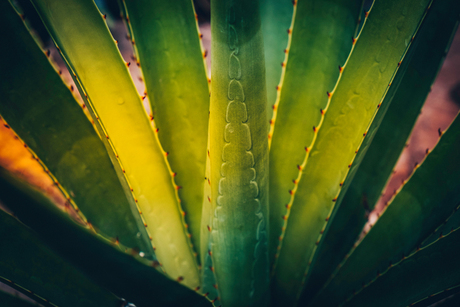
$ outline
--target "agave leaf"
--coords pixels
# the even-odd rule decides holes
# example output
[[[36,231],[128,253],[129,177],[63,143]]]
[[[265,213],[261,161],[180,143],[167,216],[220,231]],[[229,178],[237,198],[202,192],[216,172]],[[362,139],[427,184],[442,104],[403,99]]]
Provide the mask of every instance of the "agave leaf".
[[[435,230],[429,237],[422,242],[421,247],[424,247],[434,242],[439,238],[445,236],[451,232],[451,231],[460,227],[460,203],[454,210],[452,214],[437,228]]]
[[[268,302],[268,165],[268,154],[266,104],[265,69],[262,34],[258,1],[237,1],[229,2],[212,0],[212,69],[210,125],[210,144],[212,203],[212,225],[208,225],[211,229],[213,269],[215,273],[220,300],[224,306],[265,306]]]
[[[452,0],[433,3],[406,56],[386,95],[352,166],[344,186],[350,185],[346,193],[341,193],[337,201],[340,205],[331,217],[331,222],[325,230],[324,238],[319,245],[314,259],[311,271],[305,286],[306,296],[313,296],[321,287],[347,253],[352,247],[367,221],[367,213],[372,210],[380,195],[389,176],[408,137],[440,67],[457,27],[457,19],[460,8],[459,1]],[[359,169],[355,166],[360,164]]]
[[[342,306],[407,306],[428,296],[458,285],[460,284],[460,264],[458,260],[458,255],[460,251],[460,231],[457,229],[446,236],[415,252],[406,258],[388,268],[387,271],[383,272],[354,295]]]
[[[363,239],[350,253],[334,275],[316,297],[312,306],[324,306],[324,304],[332,304],[339,303],[361,287],[362,283],[368,283],[375,276],[385,270],[390,263],[395,263],[409,254],[414,249],[451,215],[460,202],[460,192],[456,187],[460,179],[460,118],[458,116],[442,137],[432,152],[426,158],[422,165],[417,168],[409,180],[388,206],[380,218]]]
[[[288,30],[290,28],[293,17],[293,6],[291,1],[283,0],[262,0],[260,4],[262,27],[264,42],[265,63],[266,71],[267,103],[267,118],[271,119],[273,114],[273,106],[276,101],[278,93],[277,87],[279,86],[284,66],[279,65],[285,61],[285,57],[288,49],[288,40],[291,35]]]
[[[124,185],[126,195],[138,205],[138,209],[155,250],[155,253],[163,268],[169,275],[193,289],[199,286],[199,276],[196,258],[192,250],[188,234],[183,224],[183,213],[179,205],[176,192],[177,186],[173,186],[171,173],[157,136],[153,131],[129,73],[103,18],[92,0],[75,1],[33,0],[35,6],[75,78],[83,97],[85,97],[93,117],[104,140],[120,179]]]
[[[212,302],[214,306],[220,306],[221,304],[218,297],[219,295],[215,286],[217,284],[215,275],[213,269],[212,254],[211,250],[212,244],[211,228],[213,217],[212,194],[210,181],[211,173],[210,144],[210,139],[209,135],[210,131],[208,128],[207,154],[206,161],[206,171],[205,176],[203,204],[202,209],[201,240],[201,244],[200,248],[201,252],[201,277],[202,293]]]
[[[138,306],[176,306],[186,304],[193,306],[209,306],[208,302],[202,297],[159,272],[154,268],[159,262],[145,259],[139,256],[137,252],[126,248],[119,244],[112,242],[108,242],[100,237],[92,235],[91,231],[75,223],[65,214],[59,210],[47,199],[21,182],[15,180],[1,171],[0,175],[1,201],[12,210],[19,220],[37,232],[45,243],[58,252],[68,261],[98,284],[130,302],[134,303]],[[46,260],[38,261],[33,266],[38,268],[47,264]],[[25,253],[21,251],[23,258],[29,262],[31,253]],[[44,272],[60,272],[50,266]],[[94,284],[88,282],[88,286],[98,289]],[[71,280],[67,275],[64,280]]]
[[[185,219],[192,237],[193,244],[199,249],[199,244],[203,190],[203,175],[205,171],[209,102],[208,80],[206,74],[200,42],[200,38],[197,28],[193,3],[189,0],[163,1],[152,1],[124,0],[128,20],[132,33],[132,37],[145,82],[155,124],[159,130],[158,134],[162,147],[168,154],[167,158],[174,173],[174,181],[180,188],[178,192],[182,207],[186,214]]]
[[[289,193],[296,197],[288,204],[292,206],[291,212],[283,216],[287,221],[287,228],[278,262],[274,285],[279,291],[281,299],[295,300],[300,293],[304,277],[308,274],[312,258],[320,241],[352,162],[374,116],[403,57],[426,11],[429,1],[420,2],[403,1],[387,1],[375,3],[357,39],[350,57],[343,66],[341,77],[336,87],[327,95],[331,98],[326,108],[316,112],[324,118],[313,129],[315,141],[307,147],[306,159],[299,166],[301,177],[297,177],[295,186]]]
[[[38,236],[14,218],[0,209],[0,281],[15,288],[39,302],[49,306],[47,302],[60,306],[106,306],[115,307],[120,303],[119,299],[106,290],[95,284],[74,267],[48,248]],[[0,185],[0,200],[6,205],[27,200],[10,182],[2,178]]]
[[[3,98],[0,107],[0,113],[9,126],[17,133],[41,162],[63,189],[68,192],[68,200],[80,210],[93,227],[109,238],[116,240],[129,247],[138,249],[152,257],[153,253],[148,236],[141,222],[136,210],[134,215],[128,202],[102,142],[73,96],[50,64],[45,54],[34,41],[18,15],[7,0],[0,3],[0,26],[4,31],[4,37],[9,43],[0,49],[0,54],[6,58],[13,54],[15,61],[1,61],[0,66],[0,92]]]
[[[318,124],[323,116],[321,110],[325,110],[328,102],[327,91],[331,90],[339,77],[340,73],[339,69],[345,62],[352,47],[352,38],[356,28],[356,22],[358,18],[361,1],[337,1],[328,2],[320,1],[302,1],[294,5],[294,21],[288,32],[292,32],[291,42],[286,50],[287,56],[286,70],[278,88],[281,92],[275,107],[275,111],[271,124],[272,142],[270,152],[270,222],[271,226],[270,245],[270,254],[271,262],[276,264],[279,254],[290,208],[294,199],[294,192],[306,154],[305,148],[315,140],[316,133],[312,128]],[[287,272],[276,277],[275,283],[287,283],[283,286],[290,289],[279,290],[292,293],[287,295],[295,298],[302,275],[302,269],[298,267],[300,259],[297,255],[285,261],[292,262],[292,267],[283,269]],[[280,299],[286,303],[284,295],[280,294]],[[293,267],[300,274],[293,274]]]
[[[460,291],[460,284],[454,287],[446,289],[437,293],[433,293],[422,299],[416,302],[409,305],[409,306],[414,307],[424,307],[431,306],[436,303],[435,307],[436,306],[448,307],[452,306],[453,307],[458,306],[459,298],[458,294]]]

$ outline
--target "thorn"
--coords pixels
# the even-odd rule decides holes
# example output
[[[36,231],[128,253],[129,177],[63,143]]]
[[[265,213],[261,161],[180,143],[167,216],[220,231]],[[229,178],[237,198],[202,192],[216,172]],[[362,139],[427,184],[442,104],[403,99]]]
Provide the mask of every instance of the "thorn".
[[[115,40],[115,42],[118,46],[118,40]]]
[[[352,44],[354,45],[356,43],[357,39],[353,37],[352,38]]]
[[[297,165],[298,170],[302,170],[302,166],[301,165]]]
[[[291,32],[291,29],[287,29],[287,33],[290,34],[291,34],[292,30]]]
[[[286,204],[286,208],[289,209],[291,208],[291,205],[290,204]]]
[[[365,137],[367,133],[366,131],[364,134],[363,132],[363,137]]]
[[[325,221],[327,221],[325,222],[329,221],[329,217],[330,216],[326,217]]]
[[[60,70],[58,71],[59,75],[62,75],[62,70]]]
[[[200,33],[199,36],[200,40],[201,39],[203,38],[203,34]]]
[[[327,95],[329,99],[332,95],[331,93],[327,91]]]
[[[289,190],[289,194],[292,195],[294,194],[294,191],[293,190]]]
[[[349,163],[348,168],[351,168],[352,164],[350,164]]]
[[[313,131],[316,132],[317,130],[315,126],[313,126]]]
[[[398,63],[398,67],[400,67],[400,66],[402,62],[403,61],[399,61]]]
[[[186,211],[182,211],[182,216],[185,216],[186,215]]]
[[[282,218],[283,220],[287,220],[287,216],[285,215],[283,215]]]
[[[165,152],[165,153],[166,158],[169,154],[169,152]]]
[[[181,186],[176,186],[176,190],[178,190],[182,188]]]
[[[103,16],[104,21],[105,19],[106,21],[107,16],[105,13]]]
[[[288,53],[288,49],[284,49],[284,52],[285,54]]]
[[[336,197],[331,201],[336,202],[337,201],[337,197]]]
[[[441,128],[438,128],[438,133],[439,137],[441,137],[443,133],[441,130]]]
[[[207,228],[209,232],[211,232],[211,228],[208,224],[207,227]]]
[[[203,54],[203,57],[206,58],[208,54],[208,52],[206,49]]]
[[[285,63],[283,61],[281,64],[282,67],[285,67]]]
[[[277,107],[275,103],[272,107],[272,108],[274,111],[278,108]]]
[[[322,109],[320,109],[321,116],[322,115],[326,114],[324,113],[326,112]]]
[[[343,71],[343,66],[342,68],[339,64],[338,69],[339,67],[339,72],[342,73]]]
[[[297,0],[293,0],[292,2],[294,6],[297,4]]]
[[[49,57],[50,57],[50,53],[51,53],[49,49],[46,51],[46,56]]]
[[[130,67],[131,63],[130,62],[126,62],[127,67]]]
[[[378,108],[380,108],[381,107],[381,103],[379,103],[377,107]]]
[[[156,128],[155,131],[156,132],[158,133],[159,129],[160,128]]]
[[[365,18],[367,18],[369,14],[369,11],[366,11],[365,14]]]
[[[10,126],[6,124],[4,124],[4,128],[5,127],[8,129],[10,129]]]
[[[305,151],[308,152],[309,150],[309,148],[307,147],[305,147]]]
[[[199,291],[200,290],[200,286],[199,286],[195,288],[194,291]]]
[[[71,92],[72,91],[73,93],[74,88],[72,84],[70,87]]]
[[[25,14],[20,14],[20,17],[24,22],[26,17],[25,16]]]

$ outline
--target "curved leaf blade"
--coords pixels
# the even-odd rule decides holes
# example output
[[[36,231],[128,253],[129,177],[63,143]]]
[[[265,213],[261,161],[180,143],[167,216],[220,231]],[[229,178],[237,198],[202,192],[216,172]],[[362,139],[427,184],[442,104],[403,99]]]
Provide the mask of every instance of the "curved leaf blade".
[[[172,183],[172,177],[157,137],[150,124],[126,66],[106,25],[102,16],[92,0],[75,1],[33,0],[35,6],[57,46],[68,64],[87,103],[111,157],[127,196],[137,207],[158,259],[163,269],[171,276],[193,289],[199,286],[199,276],[196,258],[191,248],[188,234],[183,224],[183,212],[179,206],[175,187]]]
[[[460,202],[460,192],[457,185],[460,179],[460,118],[458,116],[423,163],[418,167],[410,178],[383,213],[380,218],[358,245],[351,252],[334,275],[316,297],[311,306],[323,306],[323,304],[335,304],[347,298],[355,290],[361,288],[362,283],[367,283],[380,272],[384,271],[390,263],[395,263],[409,254],[440,225],[449,217]]]
[[[212,0],[211,28],[213,39],[210,126],[210,142],[212,209],[211,244],[212,259],[220,301],[225,306],[264,306],[268,304],[268,153],[266,106],[265,69],[262,34],[258,1],[249,1],[239,0],[231,2]]]
[[[205,172],[209,103],[208,80],[205,69],[193,4],[191,0],[161,1],[151,1],[125,0],[126,13],[129,17],[128,22],[132,32],[134,44],[145,82],[155,124],[158,129],[158,136],[163,149],[168,153],[167,158],[174,173],[174,181],[180,188],[178,192],[182,208],[186,213],[185,218],[189,230],[192,236],[193,245],[199,250],[200,232],[203,191],[203,177]]]
[[[0,47],[0,55],[6,58],[13,53],[15,61],[1,61],[0,66],[0,92],[3,98],[0,107],[0,114],[48,169],[67,192],[69,201],[75,203],[93,227],[109,238],[116,240],[129,247],[138,249],[152,257],[149,239],[143,227],[138,229],[142,224],[138,216],[136,220],[102,142],[81,108],[49,62],[45,54],[34,41],[18,15],[7,1],[0,3],[0,25],[9,44]]]
[[[113,242],[108,242],[99,237],[95,236],[87,229],[75,223],[65,214],[59,210],[47,199],[23,183],[13,179],[2,170],[0,174],[0,200],[12,210],[19,220],[37,232],[42,240],[61,255],[66,261],[67,266],[69,262],[100,286],[133,303],[140,307],[153,305],[166,306],[188,305],[193,306],[210,306],[206,299],[157,271],[158,262],[145,259],[139,256],[137,252],[126,248]],[[23,257],[30,264],[30,253],[25,254],[21,251]],[[98,289],[92,282],[87,281],[88,286]],[[59,272],[51,267],[45,271],[54,272]],[[33,265],[38,269],[41,265]],[[42,219],[36,219],[38,215]],[[69,280],[66,276],[64,280]]]
[[[324,232],[324,238],[320,244],[313,260],[312,270],[305,287],[305,296],[312,296],[317,292],[354,244],[367,221],[367,215],[373,208],[378,199],[405,144],[440,67],[445,57],[446,51],[457,28],[457,20],[460,9],[460,3],[454,0],[433,3],[408,52],[383,102],[369,130],[345,182],[344,187],[350,186],[345,193],[341,193],[337,200],[338,208],[332,215],[327,227]]]

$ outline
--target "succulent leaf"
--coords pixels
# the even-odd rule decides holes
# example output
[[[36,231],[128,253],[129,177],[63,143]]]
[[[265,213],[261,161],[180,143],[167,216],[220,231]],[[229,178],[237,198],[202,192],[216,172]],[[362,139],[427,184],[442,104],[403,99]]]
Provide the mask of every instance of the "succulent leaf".
[[[454,0],[433,3],[388,91],[359,151],[344,185],[349,187],[346,193],[341,193],[337,200],[338,210],[333,213],[331,220],[324,232],[324,238],[319,246],[313,261],[312,270],[305,286],[306,296],[313,296],[318,291],[346,254],[352,247],[367,221],[367,216],[374,207],[382,191],[405,144],[445,56],[453,35],[457,28],[457,20],[460,9],[460,3]]]
[[[189,230],[192,236],[192,241],[198,252],[200,246],[199,242],[203,193],[203,175],[205,171],[209,104],[209,96],[208,81],[203,60],[206,54],[202,52],[200,44],[200,35],[197,30],[195,15],[192,1],[188,0],[166,1],[152,1],[124,0],[126,13],[129,17],[128,22],[132,32],[132,37],[145,82],[155,124],[159,130],[158,134],[163,150],[168,153],[167,158],[174,173],[174,181],[180,188],[178,192],[182,208],[186,213],[185,218]]]
[[[293,9],[295,6],[292,2],[284,0],[265,0],[260,2],[261,10],[262,29],[263,33],[266,74],[267,102],[267,118],[271,120],[273,113],[273,105],[275,104],[279,91],[280,80],[282,80],[282,72],[286,67],[279,64],[287,61],[285,58],[288,51],[288,40],[291,34],[287,29],[290,29],[293,17]]]
[[[75,1],[33,0],[35,6],[75,78],[83,97],[85,97],[93,117],[104,140],[120,179],[124,185],[127,197],[135,203],[149,235],[157,257],[163,269],[172,277],[193,289],[199,286],[199,276],[196,258],[192,250],[190,240],[182,221],[183,213],[179,205],[176,193],[177,186],[172,185],[171,173],[156,134],[150,125],[149,121],[129,73],[103,18],[92,0]]]
[[[329,281],[312,302],[312,306],[325,306],[322,304],[334,304],[348,297],[355,290],[359,289],[362,283],[366,283],[387,268],[389,263],[395,263],[408,255],[418,246],[449,217],[460,202],[460,191],[455,188],[460,179],[460,164],[451,162],[460,160],[460,118],[458,116],[447,131],[443,135],[434,149],[421,165],[416,168],[410,179],[388,205],[383,213],[367,234],[346,257]]]
[[[270,220],[271,227],[270,242],[270,255],[271,263],[276,266],[277,260],[280,255],[290,210],[296,196],[296,189],[302,176],[311,147],[316,139],[317,127],[319,127],[330,100],[327,94],[333,88],[342,72],[341,68],[346,61],[352,47],[361,1],[299,1],[294,4],[294,21],[288,32],[292,32],[291,42],[287,50],[289,56],[284,74],[281,84],[280,91],[271,124],[272,141],[270,152]],[[298,255],[294,254],[283,260],[289,268],[284,267],[275,278],[275,289],[279,286],[284,289],[279,292],[288,292],[289,299],[280,293],[279,299],[287,304],[292,303],[298,291],[304,269]]]
[[[118,298],[90,280],[71,264],[47,247],[39,236],[20,222],[2,210],[0,210],[0,259],[0,281],[15,288],[35,300],[48,306],[48,302],[60,306],[101,306],[114,307],[120,302]],[[0,200],[4,205],[18,204],[29,199],[9,181],[13,179],[5,180],[3,169],[0,181]]]
[[[101,237],[95,236],[87,229],[73,222],[66,214],[59,210],[47,199],[23,183],[14,179],[2,170],[0,174],[0,200],[11,209],[20,221],[38,233],[43,241],[64,258],[71,268],[75,267],[89,277],[98,285],[120,297],[139,306],[150,306],[154,304],[160,306],[175,306],[187,304],[187,306],[210,306],[206,299],[157,271],[158,262],[149,260],[139,256],[137,251],[127,249],[117,242],[109,242]],[[49,262],[45,260],[36,260],[41,265],[30,264],[38,269]],[[25,253],[21,251],[22,257],[30,263],[30,253]],[[86,281],[90,289],[100,289],[91,282]],[[72,285],[71,279],[65,273],[62,277]],[[44,271],[55,272],[60,272],[51,266]],[[82,306],[81,303],[74,306]],[[63,303],[59,305],[67,306]]]
[[[212,72],[211,95],[210,128],[212,208],[211,245],[213,268],[215,273],[220,302],[225,306],[265,306],[268,302],[268,153],[266,106],[265,68],[261,23],[259,13],[259,1],[235,1],[231,2],[212,0]]]
[[[415,252],[399,262],[392,265],[369,283],[366,282],[364,287],[348,300],[343,306],[383,306],[407,306],[425,298],[430,295],[445,291],[447,289],[460,285],[460,264],[458,260],[458,255],[460,251],[460,230],[456,229],[445,237],[441,238],[427,246]]]
[[[102,142],[73,96],[49,62],[45,54],[34,41],[18,15],[7,1],[0,3],[0,26],[4,31],[5,39],[10,43],[0,48],[0,53],[4,56],[14,55],[14,61],[1,61],[0,66],[0,90],[3,98],[0,107],[0,114],[12,129],[18,134],[35,156],[55,178],[57,184],[66,191],[69,202],[76,205],[90,224],[108,238],[117,239],[126,246],[144,251],[150,257],[154,256],[150,246],[150,241],[143,227],[138,228],[142,223],[133,213],[125,195]]]

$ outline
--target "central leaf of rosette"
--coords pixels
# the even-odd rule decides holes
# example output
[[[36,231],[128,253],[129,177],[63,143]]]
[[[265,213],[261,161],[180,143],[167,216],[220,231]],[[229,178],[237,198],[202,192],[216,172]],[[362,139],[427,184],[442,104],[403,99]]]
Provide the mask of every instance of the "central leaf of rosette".
[[[203,218],[203,223],[209,222],[210,255],[212,259],[212,267],[218,298],[224,306],[262,306],[268,303],[268,284],[269,280],[268,255],[268,150],[266,103],[265,72],[262,35],[258,1],[216,1],[212,1],[212,65],[211,108],[210,112],[211,208],[208,218]]]

